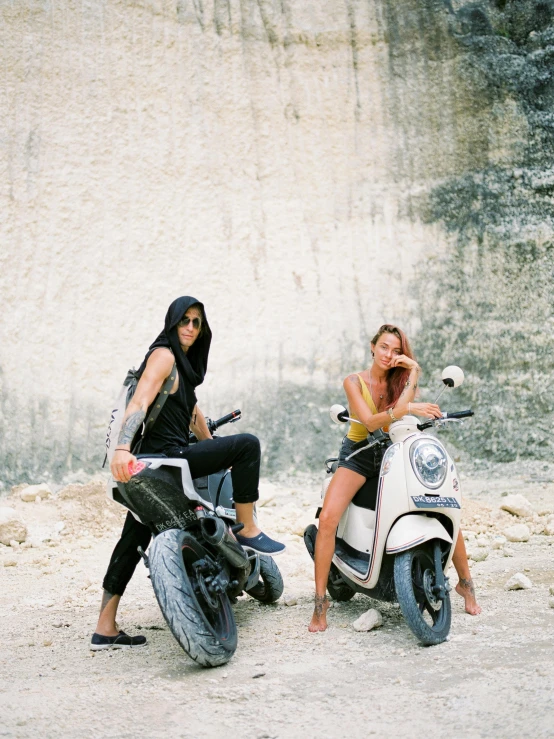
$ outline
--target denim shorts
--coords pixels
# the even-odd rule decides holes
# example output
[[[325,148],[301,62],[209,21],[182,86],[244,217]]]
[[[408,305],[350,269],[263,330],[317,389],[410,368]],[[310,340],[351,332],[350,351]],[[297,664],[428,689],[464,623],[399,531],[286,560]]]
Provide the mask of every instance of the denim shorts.
[[[346,468],[359,474],[366,478],[378,477],[384,452],[382,448],[377,446],[360,452],[356,454],[348,460],[345,459],[358,449],[364,448],[369,442],[365,439],[359,442],[354,442],[346,437],[344,437],[339,453],[339,458],[338,467]]]

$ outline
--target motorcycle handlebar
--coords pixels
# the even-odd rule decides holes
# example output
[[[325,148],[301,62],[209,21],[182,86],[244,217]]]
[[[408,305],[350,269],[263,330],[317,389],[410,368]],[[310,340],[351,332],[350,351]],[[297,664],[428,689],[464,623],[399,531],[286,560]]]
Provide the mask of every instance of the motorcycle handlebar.
[[[242,413],[240,409],[238,409],[224,416],[219,419],[214,421],[210,421],[209,427],[211,432],[213,432],[222,426],[228,423],[232,423],[236,421],[240,420]]]

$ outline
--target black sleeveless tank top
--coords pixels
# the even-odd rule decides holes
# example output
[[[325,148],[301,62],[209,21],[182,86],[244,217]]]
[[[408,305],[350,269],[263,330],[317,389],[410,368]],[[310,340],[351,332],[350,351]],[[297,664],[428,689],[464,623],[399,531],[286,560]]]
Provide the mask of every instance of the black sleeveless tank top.
[[[179,385],[176,393],[169,395],[153,427],[146,436],[141,447],[141,453],[163,453],[171,456],[171,449],[188,446],[188,436],[192,413],[197,401],[193,385],[179,372]]]

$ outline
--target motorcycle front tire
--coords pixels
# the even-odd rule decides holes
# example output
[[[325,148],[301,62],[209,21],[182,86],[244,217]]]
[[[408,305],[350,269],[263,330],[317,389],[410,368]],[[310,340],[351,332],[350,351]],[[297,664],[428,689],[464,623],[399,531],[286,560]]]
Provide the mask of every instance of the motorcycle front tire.
[[[162,613],[175,638],[187,654],[195,661],[204,667],[215,667],[227,663],[233,655],[237,646],[237,630],[234,616],[227,593],[217,595],[218,606],[215,610],[205,603],[196,582],[196,576],[192,564],[206,555],[204,549],[192,535],[180,529],[169,529],[157,535],[150,547],[148,555],[151,582]]]
[[[434,577],[435,569],[432,552],[425,548],[417,548],[397,554],[394,563],[394,580],[397,599],[403,615],[411,630],[424,646],[436,645],[445,641],[450,631],[451,621],[451,607],[450,594],[447,592],[438,609],[434,608],[425,595],[424,578],[426,571],[429,577]]]

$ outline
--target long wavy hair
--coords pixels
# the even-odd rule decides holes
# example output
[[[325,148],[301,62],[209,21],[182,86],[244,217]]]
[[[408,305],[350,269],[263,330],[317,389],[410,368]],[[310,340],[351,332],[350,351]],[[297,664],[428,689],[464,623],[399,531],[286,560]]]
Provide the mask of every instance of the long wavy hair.
[[[402,367],[396,367],[388,371],[386,380],[387,384],[387,408],[392,408],[398,401],[401,394],[404,389],[410,374],[410,370]],[[380,327],[370,342],[374,346],[382,335],[388,333],[397,337],[400,341],[400,352],[411,359],[415,359],[410,343],[405,333],[397,326],[390,324],[385,324]]]

